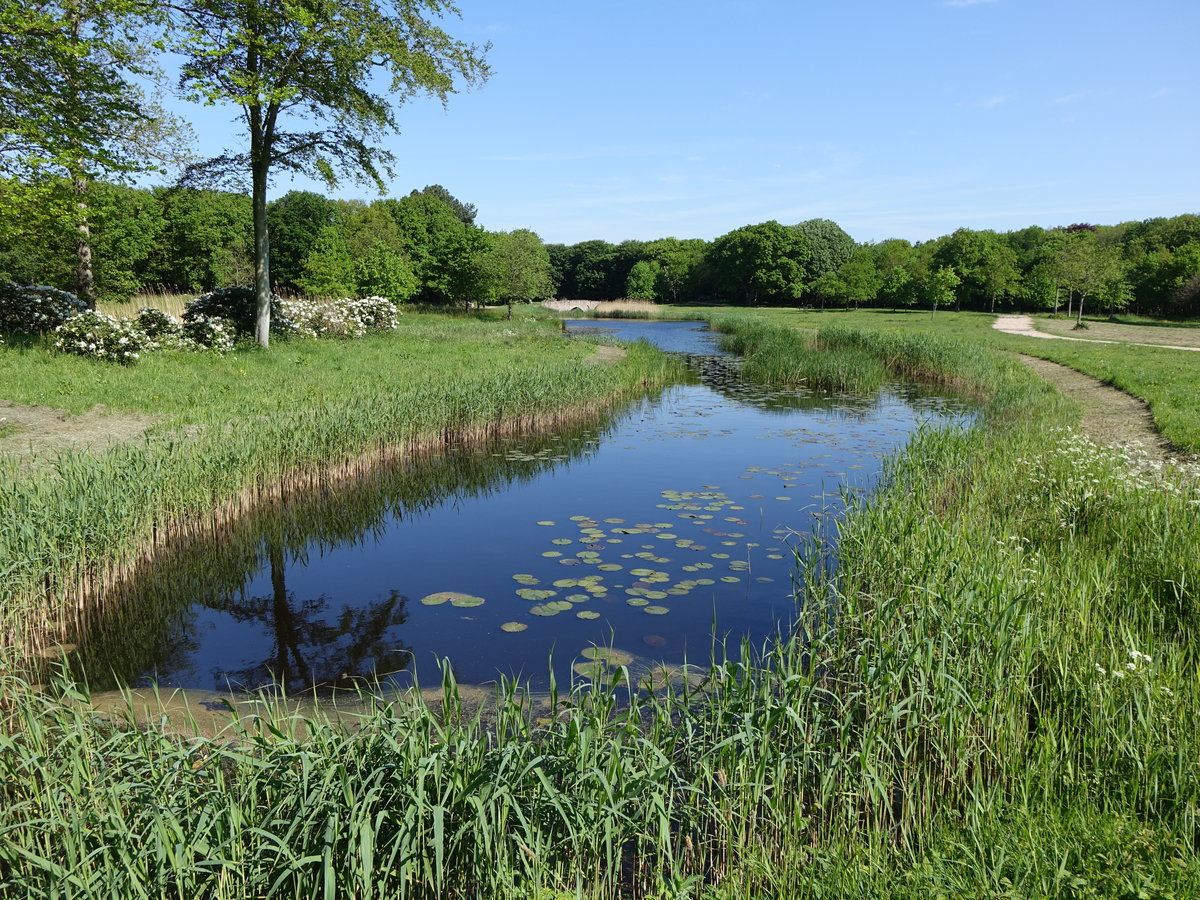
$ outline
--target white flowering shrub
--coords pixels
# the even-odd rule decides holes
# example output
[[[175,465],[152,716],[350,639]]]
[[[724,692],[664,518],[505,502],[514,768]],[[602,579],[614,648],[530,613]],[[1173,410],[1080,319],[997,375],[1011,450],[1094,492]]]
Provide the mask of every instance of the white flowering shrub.
[[[401,312],[394,302],[382,296],[369,296],[355,300],[342,301],[351,305],[357,318],[367,330],[391,330],[398,327]]]
[[[120,319],[94,311],[86,311],[72,317],[55,329],[54,348],[59,351],[127,365],[136,363],[148,340],[133,320]]]
[[[0,332],[40,333],[53,331],[71,318],[88,310],[87,304],[69,292],[46,286],[22,286],[6,280],[0,280]]]
[[[199,317],[217,317],[227,321],[239,335],[254,335],[256,319],[256,293],[253,287],[238,286],[217,289],[199,296],[186,304],[183,317],[185,324]],[[288,337],[296,332],[295,323],[287,313],[280,298],[272,292],[270,302],[271,313],[270,332],[272,337]]]
[[[182,326],[182,349],[209,350],[223,355],[233,350],[237,332],[229,320],[216,316],[193,314]]]
[[[145,348],[149,350],[172,349],[193,349],[185,335],[183,326],[167,313],[151,307],[141,307],[133,321],[146,337]]]
[[[374,296],[358,299],[347,298],[324,301],[289,299],[280,302],[284,312],[294,324],[294,334],[305,337],[360,337],[372,330],[389,330],[397,327],[400,313],[395,304],[383,297]]]

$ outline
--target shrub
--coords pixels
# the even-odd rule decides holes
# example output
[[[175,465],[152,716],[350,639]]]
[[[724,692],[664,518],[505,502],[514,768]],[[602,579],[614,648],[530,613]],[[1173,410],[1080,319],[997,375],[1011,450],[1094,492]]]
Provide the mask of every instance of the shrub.
[[[393,303],[384,297],[374,296],[366,298],[319,301],[292,299],[281,301],[285,313],[294,324],[296,334],[307,337],[329,336],[338,337],[360,337],[370,330],[394,329],[397,325],[400,312]]]
[[[147,337],[132,320],[120,319],[94,311],[86,311],[72,317],[55,330],[54,348],[59,351],[128,365],[136,362],[147,343]]]
[[[154,308],[141,307],[133,321],[146,337],[146,350],[168,349],[189,349],[183,327],[170,314]]]
[[[183,316],[185,323],[193,321],[198,317],[217,317],[228,321],[238,335],[254,335],[256,296],[254,287],[238,286],[217,289],[199,296],[186,304]],[[296,330],[295,322],[287,315],[281,298],[272,292],[270,301],[271,313],[270,333],[274,337],[284,337],[292,335]]]
[[[55,330],[69,319],[87,311],[87,304],[69,292],[46,286],[22,286],[7,280],[0,280],[0,332],[41,333]]]
[[[230,352],[234,346],[236,334],[235,329],[229,320],[218,316],[208,316],[194,313],[182,326],[182,349],[212,350],[219,354]]]

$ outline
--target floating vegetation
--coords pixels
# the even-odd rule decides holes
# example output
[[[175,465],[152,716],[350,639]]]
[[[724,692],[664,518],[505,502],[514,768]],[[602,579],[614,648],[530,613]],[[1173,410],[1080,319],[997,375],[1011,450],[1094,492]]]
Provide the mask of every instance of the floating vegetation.
[[[631,664],[634,658],[632,654],[623,650],[607,647],[594,646],[583,651],[579,654],[589,660],[604,662],[612,666],[623,666]]]
[[[511,621],[503,623],[500,627],[502,631],[510,633],[516,633],[524,631],[528,628],[528,625],[520,622]]]
[[[668,607],[657,605],[647,605],[641,610],[645,613],[655,615],[663,615],[669,612]]]
[[[591,620],[600,618],[600,613],[593,610],[582,610],[576,613],[577,618],[587,620]]]
[[[420,604],[428,606],[436,606],[449,602],[454,606],[467,608],[480,606],[485,602],[484,598],[463,593],[450,591],[435,592],[420,599]]]

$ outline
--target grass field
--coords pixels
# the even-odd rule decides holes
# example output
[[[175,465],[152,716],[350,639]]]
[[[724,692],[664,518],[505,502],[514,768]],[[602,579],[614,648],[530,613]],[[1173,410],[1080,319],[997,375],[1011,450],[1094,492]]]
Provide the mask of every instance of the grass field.
[[[818,537],[796,559],[801,626],[731,665],[718,658],[705,680],[653,693],[631,690],[618,668],[604,690],[564,686],[546,719],[513,685],[502,686],[494,720],[466,714],[448,674],[442,703],[383,703],[354,724],[268,712],[242,721],[218,741],[155,727],[136,729],[96,716],[73,688],[59,698],[35,695],[17,678],[4,683],[11,726],[0,740],[0,887],[30,897],[206,897],[820,898],[1182,898],[1200,895],[1200,592],[1200,480],[1186,468],[1141,469],[1070,430],[1075,412],[1050,388],[1000,349],[1052,343],[995,335],[984,318],[939,313],[936,330],[908,315],[777,313],[765,317],[790,327],[819,328],[821,345],[870,359],[894,376],[908,375],[969,391],[985,405],[981,424],[969,430],[922,433],[889,463],[883,486],[839,523],[837,571],[828,566],[830,547]],[[740,316],[728,326],[749,360],[766,347],[758,378],[791,379],[791,340]],[[1150,356],[1140,379],[1161,378],[1171,409],[1187,371]],[[1069,344],[1097,367],[1104,354]],[[288,432],[293,441],[314,427],[305,419]]]

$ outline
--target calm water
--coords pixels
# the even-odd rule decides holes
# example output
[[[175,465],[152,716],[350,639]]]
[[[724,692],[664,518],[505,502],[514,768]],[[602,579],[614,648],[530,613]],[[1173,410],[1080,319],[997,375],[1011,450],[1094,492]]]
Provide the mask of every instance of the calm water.
[[[643,339],[688,356],[696,379],[635,403],[596,428],[520,441],[406,467],[323,497],[307,498],[245,522],[207,546],[192,548],[126,605],[131,612],[83,644],[90,671],[115,670],[119,677],[199,689],[252,688],[283,680],[292,690],[376,674],[408,684],[414,671],[422,682],[439,680],[436,660],[447,657],[461,682],[484,682],[508,672],[545,684],[551,660],[560,680],[591,644],[619,647],[640,663],[706,662],[715,639],[766,638],[792,616],[793,549],[820,516],[838,512],[840,489],[869,489],[884,454],[903,443],[920,421],[954,422],[972,415],[964,404],[895,384],[871,397],[829,396],[801,390],[769,391],[738,381],[735,362],[719,354],[712,335],[698,323],[604,322],[602,327],[627,340]]]

